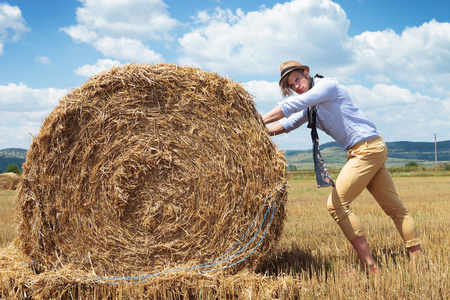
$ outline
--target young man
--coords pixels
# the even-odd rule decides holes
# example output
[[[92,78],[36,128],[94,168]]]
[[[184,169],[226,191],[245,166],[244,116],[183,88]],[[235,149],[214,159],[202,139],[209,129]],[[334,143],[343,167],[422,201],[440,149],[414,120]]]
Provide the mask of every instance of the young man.
[[[416,232],[414,220],[400,200],[396,192],[394,184],[385,165],[388,151],[374,124],[368,120],[362,111],[354,105],[347,91],[336,80],[319,76],[311,78],[309,72],[309,67],[301,64],[296,61],[287,61],[280,65],[281,78],[279,83],[283,96],[291,96],[278,103],[276,107],[262,117],[266,125],[281,120],[268,128],[270,135],[276,135],[291,131],[308,121],[308,107],[315,107],[316,115],[316,126],[329,135],[344,149],[348,151],[347,162],[342,169],[328,198],[327,206],[330,213],[354,248],[364,269],[369,273],[375,273],[377,267],[373,257],[370,252],[360,220],[348,206],[366,187],[386,214],[391,217],[406,245],[411,257],[422,253],[419,237]],[[292,96],[292,91],[298,94]]]

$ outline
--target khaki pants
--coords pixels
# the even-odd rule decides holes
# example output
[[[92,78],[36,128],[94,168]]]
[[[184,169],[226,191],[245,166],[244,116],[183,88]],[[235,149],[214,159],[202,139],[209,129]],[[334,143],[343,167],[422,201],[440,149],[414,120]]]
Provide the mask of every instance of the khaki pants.
[[[348,152],[347,162],[341,171],[336,181],[336,186],[332,191],[329,197],[327,206],[331,215],[341,228],[348,240],[352,240],[364,235],[362,224],[357,216],[349,208],[350,203],[366,188],[370,192],[386,214],[390,216],[394,222],[401,236],[405,242],[407,248],[421,244],[417,234],[414,221],[412,217],[400,200],[396,192],[394,184],[390,175],[385,165],[385,161],[387,157],[387,148],[381,136],[354,145]]]

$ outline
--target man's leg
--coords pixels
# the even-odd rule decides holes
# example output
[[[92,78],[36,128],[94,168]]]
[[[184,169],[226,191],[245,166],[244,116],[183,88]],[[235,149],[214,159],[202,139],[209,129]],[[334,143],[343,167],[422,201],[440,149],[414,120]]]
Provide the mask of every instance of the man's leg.
[[[357,253],[363,267],[368,270],[376,268],[375,262],[368,246],[366,238],[364,234],[362,225],[359,219],[349,207],[350,203],[364,190],[378,171],[380,167],[384,165],[387,154],[384,143],[380,138],[372,143],[362,143],[349,150],[348,160],[346,164],[342,169],[336,181],[336,186],[329,195],[327,206],[331,215],[339,225],[343,232],[354,248]]]
[[[399,198],[396,191],[395,186],[389,173],[386,167],[383,165],[367,186],[367,188],[374,197],[386,214],[391,217],[397,229],[404,241],[408,250],[413,257],[421,253],[420,240],[417,233],[414,220]]]

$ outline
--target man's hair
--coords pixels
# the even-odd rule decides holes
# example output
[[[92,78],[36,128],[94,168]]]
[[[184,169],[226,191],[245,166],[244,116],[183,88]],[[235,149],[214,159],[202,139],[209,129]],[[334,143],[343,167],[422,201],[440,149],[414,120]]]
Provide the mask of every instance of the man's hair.
[[[283,97],[291,96],[292,95],[292,91],[289,86],[288,80],[288,76],[286,76],[282,78],[279,84],[280,87],[282,92]]]
[[[289,85],[288,78],[290,74],[287,75],[280,80],[279,85],[281,89],[283,97],[291,96],[293,93],[293,92]],[[298,72],[299,73],[306,78],[305,73],[304,75],[304,70],[293,70],[292,73],[294,72]]]

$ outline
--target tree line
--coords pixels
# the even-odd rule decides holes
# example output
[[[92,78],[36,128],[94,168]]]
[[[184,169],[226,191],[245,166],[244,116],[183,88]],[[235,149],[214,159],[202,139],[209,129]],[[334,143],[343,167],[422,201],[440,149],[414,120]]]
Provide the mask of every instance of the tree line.
[[[19,175],[23,174],[22,173],[22,171],[18,165],[13,163],[14,164],[8,164],[8,165],[4,173],[15,173]],[[1,169],[0,172],[1,173],[3,173]]]

